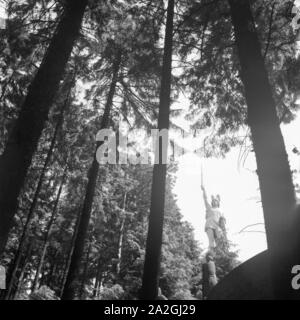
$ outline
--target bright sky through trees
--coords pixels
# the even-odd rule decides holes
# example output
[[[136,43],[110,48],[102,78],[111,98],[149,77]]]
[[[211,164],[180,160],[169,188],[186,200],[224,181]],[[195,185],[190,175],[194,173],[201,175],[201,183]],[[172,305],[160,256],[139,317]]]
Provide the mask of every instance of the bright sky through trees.
[[[184,156],[179,160],[179,169],[177,175],[177,181],[174,190],[178,198],[178,204],[186,220],[190,221],[194,225],[196,238],[202,243],[204,248],[208,248],[208,242],[206,234],[204,230],[205,220],[205,211],[200,184],[201,178],[201,160],[203,164],[204,180],[209,196],[212,194],[220,194],[222,209],[227,220],[228,236],[239,252],[239,260],[245,261],[253,256],[266,249],[266,240],[264,230],[264,225],[258,225],[247,228],[244,232],[239,232],[244,228],[252,224],[263,223],[263,214],[259,198],[258,181],[255,171],[255,162],[254,155],[251,151],[243,166],[238,162],[240,149],[235,147],[224,159],[219,158],[201,159],[197,156],[191,153]],[[300,170],[300,157],[292,152],[294,147],[300,148],[300,116],[290,124],[282,126],[282,131],[284,136],[292,170]],[[297,178],[299,182],[299,174]]]

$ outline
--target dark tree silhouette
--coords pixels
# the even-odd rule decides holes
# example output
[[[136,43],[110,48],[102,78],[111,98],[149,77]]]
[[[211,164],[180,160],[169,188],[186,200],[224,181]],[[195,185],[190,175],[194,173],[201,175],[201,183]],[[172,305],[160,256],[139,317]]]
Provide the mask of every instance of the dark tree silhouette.
[[[59,203],[66,178],[67,175],[68,165],[66,165],[61,180],[59,188],[54,206],[45,234],[43,243],[42,248],[42,253],[40,258],[38,264],[35,276],[32,287],[33,292],[37,290],[39,285],[40,276],[43,266],[46,254],[49,244],[49,242],[53,225],[55,222],[59,205]]]
[[[11,132],[7,142],[6,147],[0,159],[0,256],[5,248],[15,212],[17,207],[18,196],[23,186],[26,175],[43,129],[52,103],[62,77],[76,39],[78,37],[83,17],[88,0],[68,0],[65,5],[65,9],[42,63],[29,88],[18,118],[14,127]]]
[[[96,153],[95,153],[92,164],[88,174],[88,181],[85,194],[85,197],[81,214],[81,217],[78,229],[78,233],[76,238],[71,261],[62,296],[62,300],[69,300],[74,298],[76,293],[76,286],[75,282],[79,273],[80,265],[83,256],[85,240],[87,235],[93,202],[99,169],[99,164],[96,158]],[[103,116],[101,120],[100,130],[107,128],[109,124],[110,114],[118,80],[118,76],[121,63],[121,53],[119,52],[114,63],[113,70],[113,74]],[[96,144],[98,149],[100,144]]]
[[[11,265],[11,272],[8,278],[8,286],[6,294],[6,299],[10,298],[15,282],[16,275],[21,262],[22,257],[25,248],[27,244],[27,238],[30,232],[32,221],[35,215],[35,211],[38,204],[39,199],[40,195],[44,182],[45,178],[51,159],[53,155],[57,140],[58,135],[64,120],[64,115],[67,108],[70,102],[69,100],[75,77],[75,74],[72,80],[70,88],[66,98],[65,99],[60,111],[51,141],[50,146],[47,153],[43,167],[40,174],[39,178],[31,204],[27,214],[26,221],[24,225],[17,250],[15,256]],[[66,85],[70,85],[68,80]]]
[[[254,21],[249,0],[229,0],[236,41],[241,68],[241,76],[245,91],[245,96],[248,109],[248,121],[251,131],[253,145],[256,157],[257,167],[266,229],[268,248],[271,254],[271,265],[275,294],[277,298],[287,298],[292,289],[290,285],[291,257],[297,255],[292,246],[288,241],[292,236],[291,227],[296,217],[292,214],[295,203],[295,196],[291,173],[284,142],[277,115],[275,102],[272,93]]]
[[[156,299],[158,294],[158,287],[160,263],[163,229],[164,213],[166,177],[167,165],[161,162],[161,155],[160,158],[159,163],[154,165],[152,185],[151,196],[151,201],[146,251],[143,278],[141,293],[141,299],[147,300]],[[172,61],[173,31],[174,0],[169,0],[168,4],[166,29],[165,38],[163,63],[161,80],[160,99],[158,123],[158,130],[169,129],[170,103],[171,83]],[[159,147],[159,153],[165,153],[166,151]]]

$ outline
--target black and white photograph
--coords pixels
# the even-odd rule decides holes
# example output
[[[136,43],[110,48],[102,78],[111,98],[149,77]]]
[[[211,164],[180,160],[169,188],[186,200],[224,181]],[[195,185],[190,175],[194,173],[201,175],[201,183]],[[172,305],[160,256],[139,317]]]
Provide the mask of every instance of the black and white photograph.
[[[300,300],[300,0],[0,0],[0,300],[55,300],[100,301],[99,317],[126,316],[130,318],[165,316],[177,317],[201,315],[201,305],[224,300]]]

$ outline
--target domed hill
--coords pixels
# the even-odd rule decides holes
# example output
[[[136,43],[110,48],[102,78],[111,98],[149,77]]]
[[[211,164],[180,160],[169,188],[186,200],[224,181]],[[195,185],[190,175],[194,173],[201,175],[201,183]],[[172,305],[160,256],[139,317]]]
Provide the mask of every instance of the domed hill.
[[[269,265],[269,259],[268,252],[265,251],[261,253],[245,262],[236,268],[218,283],[211,291],[208,298],[210,300],[267,300],[272,299]]]

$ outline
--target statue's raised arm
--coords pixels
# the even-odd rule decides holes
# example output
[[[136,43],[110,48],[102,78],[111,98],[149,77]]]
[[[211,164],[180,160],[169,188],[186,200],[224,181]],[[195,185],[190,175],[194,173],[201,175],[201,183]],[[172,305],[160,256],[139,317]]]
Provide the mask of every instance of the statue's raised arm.
[[[204,186],[203,185],[202,183],[201,187],[203,194],[204,203],[207,211],[211,210],[211,205],[208,200],[206,191]]]

